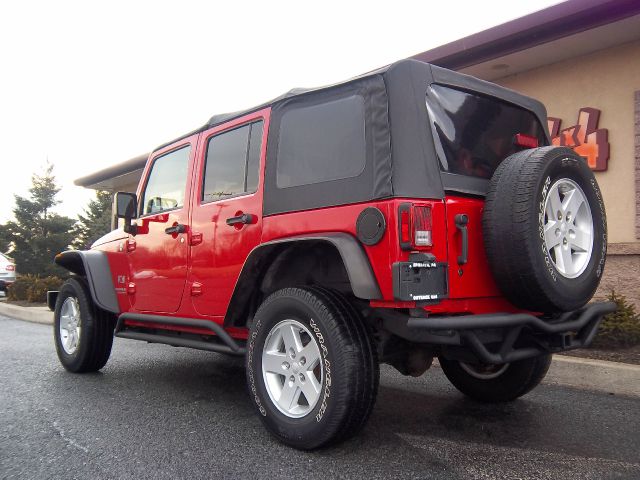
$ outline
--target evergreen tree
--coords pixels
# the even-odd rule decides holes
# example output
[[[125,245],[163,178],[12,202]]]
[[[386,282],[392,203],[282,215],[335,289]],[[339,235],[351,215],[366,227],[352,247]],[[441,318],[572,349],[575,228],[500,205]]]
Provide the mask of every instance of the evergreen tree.
[[[76,238],[73,243],[73,247],[79,249],[88,249],[98,239],[107,233],[111,230],[112,200],[112,196],[110,192],[104,191],[96,191],[96,198],[90,201],[83,214],[78,215],[78,223],[76,227]]]
[[[60,202],[55,197],[61,189],[56,185],[53,173],[53,165],[48,164],[42,175],[34,174],[32,178],[32,183],[29,199],[15,194],[16,205],[13,211],[16,221],[9,221],[3,228],[5,238],[9,238],[11,250],[10,254],[16,263],[16,270],[21,274],[31,274],[39,276],[57,275],[66,277],[66,271],[53,263],[54,256],[69,247],[74,237],[74,219],[51,212],[52,208]],[[0,234],[0,243],[2,239]]]
[[[0,253],[5,254],[9,253],[11,242],[11,235],[7,226],[5,225],[0,225]]]

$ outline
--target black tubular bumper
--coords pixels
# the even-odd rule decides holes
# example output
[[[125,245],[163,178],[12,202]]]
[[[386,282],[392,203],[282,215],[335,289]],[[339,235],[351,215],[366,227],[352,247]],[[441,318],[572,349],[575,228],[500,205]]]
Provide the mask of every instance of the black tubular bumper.
[[[410,317],[407,322],[408,331],[415,333],[416,337],[427,343],[441,345],[453,356],[464,356],[464,350],[470,350],[475,359],[484,363],[494,364],[511,362],[539,355],[584,347],[590,344],[597,331],[603,316],[616,310],[616,304],[612,302],[590,304],[576,311],[565,313],[557,318],[546,320],[527,313],[469,315],[442,317]]]

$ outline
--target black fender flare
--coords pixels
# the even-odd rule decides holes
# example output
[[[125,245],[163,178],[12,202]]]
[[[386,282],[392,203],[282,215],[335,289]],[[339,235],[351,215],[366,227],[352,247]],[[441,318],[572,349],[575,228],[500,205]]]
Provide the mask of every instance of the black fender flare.
[[[328,232],[306,235],[294,236],[281,238],[260,244],[251,251],[244,264],[235,286],[225,319],[225,324],[233,324],[237,320],[235,316],[237,311],[241,310],[247,299],[246,290],[253,285],[255,280],[271,257],[271,254],[290,244],[302,242],[321,242],[328,243],[336,249],[342,260],[353,292],[356,297],[367,300],[381,299],[382,295],[374,273],[366,253],[361,245],[354,236],[341,232]]]
[[[95,250],[82,251],[76,250],[69,250],[56,255],[54,262],[62,267],[75,274],[86,278],[93,302],[100,308],[106,311],[119,314],[120,310],[114,286],[109,263],[106,252]]]

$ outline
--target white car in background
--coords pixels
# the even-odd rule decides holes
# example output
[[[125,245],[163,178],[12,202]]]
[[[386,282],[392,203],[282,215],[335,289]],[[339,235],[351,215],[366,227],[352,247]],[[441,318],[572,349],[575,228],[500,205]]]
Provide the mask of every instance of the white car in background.
[[[0,254],[0,292],[3,292],[6,296],[6,290],[7,286],[14,282],[16,278],[16,271],[14,261],[2,254]]]

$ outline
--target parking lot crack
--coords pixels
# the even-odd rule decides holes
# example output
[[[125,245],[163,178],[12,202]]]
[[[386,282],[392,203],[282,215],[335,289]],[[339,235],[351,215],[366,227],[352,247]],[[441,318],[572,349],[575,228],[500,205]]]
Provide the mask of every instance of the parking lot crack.
[[[59,435],[67,444],[84,452],[87,453],[89,452],[88,448],[83,446],[78,443],[72,438],[66,435],[65,431],[60,427],[57,421],[53,421],[53,427]]]

